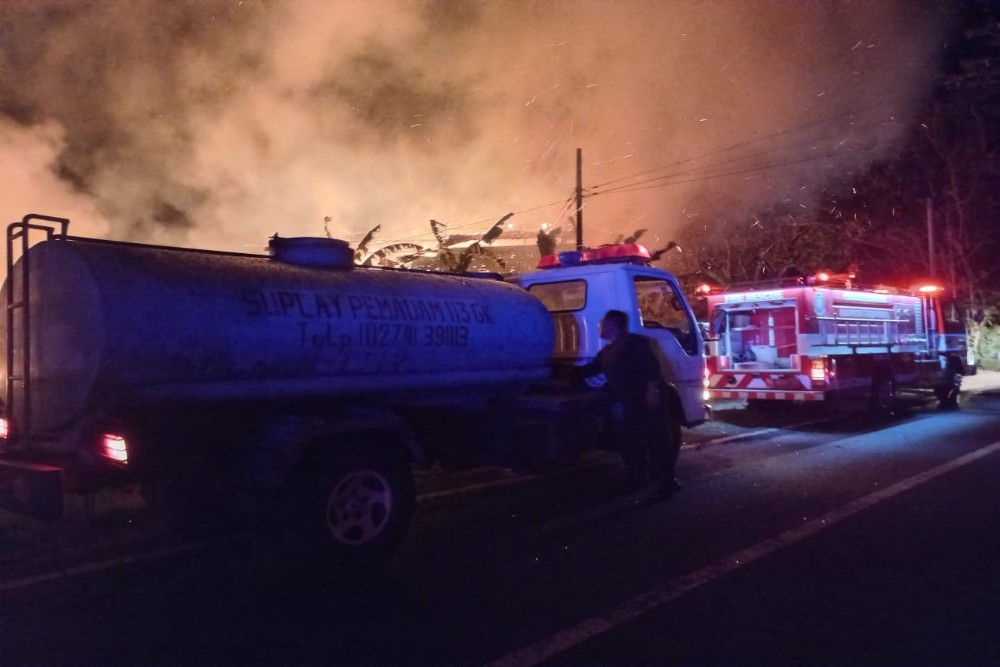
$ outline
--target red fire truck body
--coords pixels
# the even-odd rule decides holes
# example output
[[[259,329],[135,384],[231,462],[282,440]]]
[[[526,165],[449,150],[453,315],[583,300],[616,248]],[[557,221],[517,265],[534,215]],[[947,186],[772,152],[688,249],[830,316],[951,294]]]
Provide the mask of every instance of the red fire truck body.
[[[955,404],[965,368],[966,338],[963,324],[946,318],[939,288],[926,287],[909,294],[886,288],[858,289],[849,281],[823,282],[814,278],[797,278],[764,285],[731,289],[706,296],[710,321],[707,370],[711,398],[790,401],[815,401],[836,398],[859,398],[871,400],[873,407],[892,412],[897,389],[933,389],[942,404]]]

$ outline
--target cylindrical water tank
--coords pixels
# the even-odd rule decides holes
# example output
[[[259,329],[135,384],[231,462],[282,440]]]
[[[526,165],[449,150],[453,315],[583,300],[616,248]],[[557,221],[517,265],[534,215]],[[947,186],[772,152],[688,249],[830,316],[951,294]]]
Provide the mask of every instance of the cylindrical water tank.
[[[408,396],[416,404],[516,388],[547,377],[553,342],[552,320],[542,304],[519,288],[494,279],[416,272],[322,266],[323,262],[291,264],[267,257],[58,238],[41,242],[30,249],[30,380],[33,427],[38,430],[58,429],[95,406],[126,406],[158,401],[204,401],[358,395]],[[15,359],[24,351],[17,331],[22,315],[15,314]],[[25,262],[22,257],[13,271],[16,278]]]

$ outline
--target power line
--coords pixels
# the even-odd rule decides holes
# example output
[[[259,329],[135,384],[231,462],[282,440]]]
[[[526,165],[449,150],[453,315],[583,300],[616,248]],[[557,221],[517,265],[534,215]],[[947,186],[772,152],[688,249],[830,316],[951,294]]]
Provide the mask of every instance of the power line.
[[[889,98],[860,109],[814,121],[810,123],[762,137],[730,145],[707,153],[646,170],[632,175],[623,177],[592,186],[588,189],[597,188],[640,177],[650,173],[672,168],[691,162],[756,144],[785,135],[800,132],[817,125],[823,125],[866,112],[892,103],[901,100],[902,96]],[[815,139],[806,139],[803,143],[811,143]]]
[[[643,176],[757,144],[779,137],[804,131],[810,128],[850,118],[871,110],[886,106],[904,98],[897,96],[836,116],[832,116],[758,138],[737,143],[706,153],[649,169],[630,175],[585,188],[584,198],[663,187],[728,176],[764,171],[784,166],[833,157],[841,151],[831,150],[821,154],[769,163],[746,168],[707,173],[682,180],[669,180],[707,170],[736,165],[751,159],[759,159],[761,155],[747,155],[715,163],[678,171],[651,179],[601,190],[607,186],[632,180]],[[764,151],[763,155],[814,143],[838,136],[837,134],[829,134],[821,137],[810,137]],[[559,217],[575,205],[572,194],[569,198],[523,209],[513,212],[518,215],[551,207],[564,202]],[[494,223],[500,216],[448,226],[450,231]],[[396,243],[420,239],[430,235],[425,233],[394,239],[389,243]],[[882,124],[879,122],[872,122],[858,126],[863,128]]]
[[[643,183],[626,186],[612,190],[594,193],[584,196],[598,196],[606,194],[611,194],[658,188],[700,181],[709,179],[763,171],[779,167],[833,157],[839,153],[835,151],[830,151],[823,154],[771,163],[763,166],[756,166],[751,168],[739,169],[711,173],[686,179],[664,183]]]

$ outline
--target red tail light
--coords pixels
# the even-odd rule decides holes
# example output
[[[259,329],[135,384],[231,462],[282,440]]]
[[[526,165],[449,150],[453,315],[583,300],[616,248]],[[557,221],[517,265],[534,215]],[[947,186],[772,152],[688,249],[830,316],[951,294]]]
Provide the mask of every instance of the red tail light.
[[[119,435],[110,433],[106,433],[102,435],[101,448],[101,455],[113,461],[123,464],[128,464],[128,446],[125,438]]]
[[[812,359],[810,367],[810,378],[813,384],[814,385],[827,383],[829,378],[828,371],[825,360],[823,359]]]

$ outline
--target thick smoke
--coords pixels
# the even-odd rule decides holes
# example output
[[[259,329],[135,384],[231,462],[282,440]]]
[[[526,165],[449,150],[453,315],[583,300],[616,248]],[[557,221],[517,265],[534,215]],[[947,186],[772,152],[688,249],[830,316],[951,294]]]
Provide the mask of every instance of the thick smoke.
[[[912,127],[912,114],[929,92],[943,38],[942,14],[931,4],[908,1],[835,2],[634,0],[461,1],[201,0],[146,1],[6,0],[0,7],[0,202],[9,221],[30,211],[73,217],[72,231],[129,240],[259,251],[269,235],[323,235],[325,216],[332,234],[353,240],[378,223],[384,240],[429,240],[428,219],[447,221],[455,231],[480,232],[509,210],[520,229],[536,230],[543,221],[565,225],[575,181],[575,149],[584,150],[584,185],[604,194],[586,198],[586,241],[594,245],[645,226],[654,240],[668,238],[690,211],[744,219],[758,209],[783,201],[810,211],[819,190],[891,151]]]

